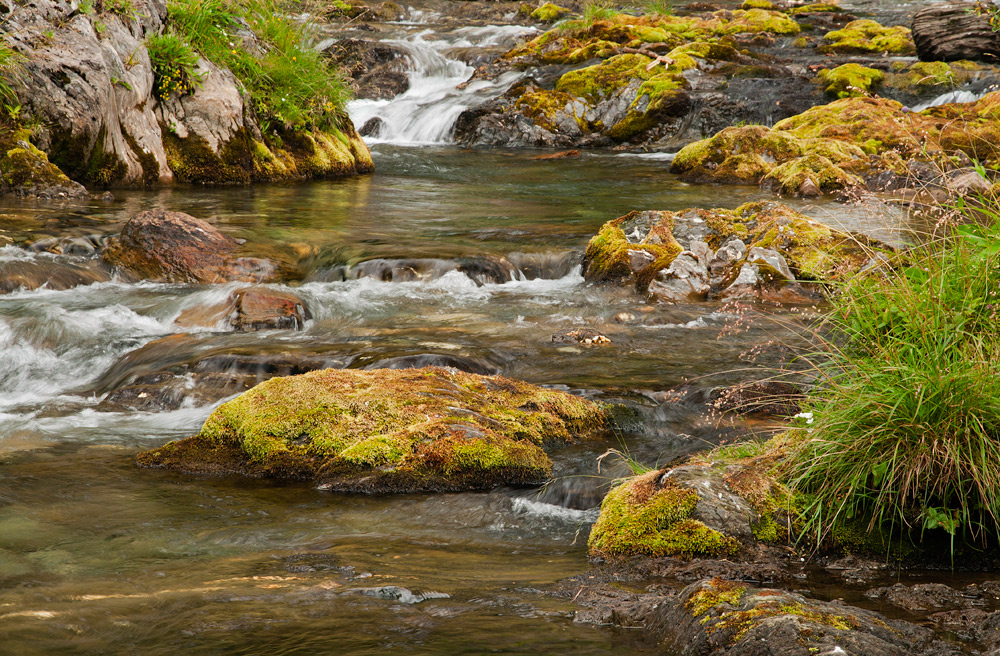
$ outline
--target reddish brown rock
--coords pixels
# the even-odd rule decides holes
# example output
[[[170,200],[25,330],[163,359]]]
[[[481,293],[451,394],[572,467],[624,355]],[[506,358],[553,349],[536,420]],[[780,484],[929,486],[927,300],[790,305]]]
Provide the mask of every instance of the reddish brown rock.
[[[197,306],[183,311],[176,320],[177,325],[215,327],[223,324],[227,327],[239,332],[276,329],[301,329],[306,321],[312,317],[304,301],[292,292],[256,286],[236,290],[224,303],[208,306]]]
[[[156,210],[139,213],[125,225],[120,236],[110,242],[103,255],[105,263],[143,279],[166,282],[216,283],[230,281],[260,282],[272,279],[275,275],[275,265],[267,260],[237,256],[238,241],[223,234],[208,223],[184,213]]]

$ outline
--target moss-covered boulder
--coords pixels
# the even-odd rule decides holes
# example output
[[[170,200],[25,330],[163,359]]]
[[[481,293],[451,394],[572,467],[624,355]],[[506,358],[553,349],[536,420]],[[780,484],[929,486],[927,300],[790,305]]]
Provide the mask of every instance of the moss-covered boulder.
[[[560,6],[550,2],[545,2],[531,12],[530,17],[538,21],[550,23],[555,22],[570,14],[571,10]]]
[[[915,46],[909,29],[902,26],[886,27],[873,20],[863,19],[850,22],[841,29],[829,32],[823,38],[823,43],[818,47],[819,52],[838,53],[886,53],[896,55],[911,55],[915,53]]]
[[[486,489],[499,485],[540,484],[549,478],[552,466],[542,446],[560,444],[610,428],[611,409],[561,392],[499,377],[490,377],[437,368],[399,370],[324,370],[269,380],[217,408],[197,435],[138,455],[137,464],[146,467],[162,467],[200,474],[230,474],[279,479],[307,479],[331,490],[370,493]]]
[[[824,69],[818,72],[817,78],[823,84],[828,95],[838,98],[869,95],[873,87],[883,80],[885,76],[883,72],[876,69],[869,68],[856,63],[847,63],[832,69]]]
[[[607,559],[615,559],[630,556],[695,556],[724,557],[738,551],[738,542],[692,518],[699,496],[697,491],[674,483],[666,476],[667,472],[655,471],[628,480],[612,489],[602,503],[600,515],[591,532],[588,544],[591,556]]]
[[[8,194],[20,197],[51,198],[82,198],[90,195],[83,186],[71,180],[55,165],[50,162],[46,154],[32,144],[30,131],[26,129],[15,129],[0,127],[0,195]]]
[[[635,285],[639,291],[645,291],[656,275],[668,267],[686,247],[695,250],[699,241],[706,248],[717,250],[733,239],[740,239],[745,245],[741,258],[726,262],[727,271],[738,272],[754,248],[773,250],[783,256],[795,277],[801,280],[823,281],[838,280],[857,271],[871,260],[874,253],[891,251],[888,246],[859,234],[837,230],[776,202],[753,202],[734,209],[691,209],[678,212],[658,211],[634,212],[605,223],[588,244],[584,262],[585,277],[590,281]],[[713,284],[714,292],[720,292],[732,281],[730,273],[723,273]]]

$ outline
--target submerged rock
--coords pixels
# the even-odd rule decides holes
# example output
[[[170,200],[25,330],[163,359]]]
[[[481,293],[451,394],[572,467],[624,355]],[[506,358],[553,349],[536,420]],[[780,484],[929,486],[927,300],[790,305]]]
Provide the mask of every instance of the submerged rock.
[[[329,490],[370,493],[486,489],[499,485],[538,484],[548,479],[552,466],[541,445],[570,441],[609,428],[611,409],[564,393],[498,377],[487,377],[440,368],[363,371],[330,369],[270,380],[219,407],[206,421],[199,434],[138,455],[139,466],[171,468],[193,473],[230,474],[283,479],[308,479]]]
[[[215,305],[190,308],[182,312],[175,321],[178,325],[211,327],[222,326],[240,332],[279,329],[301,330],[307,320],[311,319],[311,313],[303,300],[292,292],[256,286],[235,291],[225,302]]]
[[[34,259],[30,260],[16,260],[0,262],[0,293],[7,293],[22,290],[31,290],[43,287],[53,290],[62,290],[109,280],[109,274],[100,268],[52,259]]]
[[[109,243],[103,255],[105,263],[141,278],[155,281],[213,283],[228,281],[262,282],[275,277],[275,265],[267,260],[235,256],[241,243],[220,232],[210,224],[184,213],[155,210],[138,213],[124,227],[120,235]]]

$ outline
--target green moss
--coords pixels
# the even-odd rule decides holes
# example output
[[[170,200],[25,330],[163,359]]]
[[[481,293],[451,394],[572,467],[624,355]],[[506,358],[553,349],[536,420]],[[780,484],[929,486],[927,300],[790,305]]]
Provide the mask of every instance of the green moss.
[[[784,162],[799,156],[803,153],[803,146],[800,140],[792,135],[780,133],[758,125],[728,127],[710,138],[689,144],[677,154],[670,169],[692,181],[705,181],[744,184],[756,184],[773,169],[776,163]]]
[[[775,9],[775,5],[769,0],[744,0],[739,9],[747,10],[752,9],[758,9],[771,10]]]
[[[657,74],[646,70],[647,65],[653,60],[643,55],[625,54],[612,57],[599,64],[568,72],[557,81],[556,90],[583,98],[593,103],[598,101],[624,87],[633,79],[647,80]]]
[[[844,28],[827,33],[824,37],[824,43],[817,49],[821,52],[850,53],[885,53],[901,55],[910,55],[916,51],[909,29],[903,26],[885,27],[873,20],[863,19],[850,22]]]
[[[845,171],[828,158],[815,152],[785,162],[775,167],[761,181],[766,187],[770,182],[782,195],[795,196],[809,183],[822,192],[829,192],[842,189],[859,188],[864,186],[864,179]]]
[[[810,47],[810,41],[805,37],[800,37],[794,41],[792,45],[797,48],[805,48]]]
[[[571,13],[569,9],[564,8],[550,2],[546,2],[530,13],[530,17],[542,22],[554,22]]]
[[[601,506],[601,513],[592,530],[588,545],[592,556],[610,559],[641,555],[649,556],[718,557],[731,555],[739,549],[736,541],[690,518],[698,499],[697,491],[678,486],[669,481],[662,481],[663,472],[656,471],[629,479],[610,491]]]
[[[886,83],[890,87],[918,94],[935,92],[966,84],[975,77],[982,67],[970,62],[916,62],[908,66],[904,66],[888,76]]]
[[[829,95],[839,98],[843,98],[860,95],[870,95],[871,89],[885,77],[881,71],[873,69],[854,63],[847,63],[832,69],[824,69],[819,72],[817,77],[825,86],[825,92]]]
[[[799,34],[801,27],[797,22],[784,13],[759,9],[750,9],[731,12],[718,12],[714,20],[715,24],[711,31],[715,34],[722,35],[742,33],[768,33],[792,36]],[[731,15],[731,20],[723,17]]]
[[[555,390],[542,389],[522,382],[430,368],[411,370],[322,370],[298,376],[270,379],[213,411],[197,436],[139,455],[139,464],[210,473],[238,472],[249,476],[310,478],[338,489],[357,491],[399,491],[488,488],[500,484],[542,483],[552,468],[540,444],[561,443],[608,428],[611,414],[606,408]]]
[[[3,188],[17,195],[31,195],[47,188],[73,185],[72,181],[56,166],[49,161],[48,157],[31,143],[30,131],[23,129],[0,129],[0,176]]]
[[[694,592],[685,603],[685,608],[694,618],[699,618],[723,604],[732,607],[736,607],[746,591],[746,587],[718,578],[714,578],[705,585]]]
[[[629,251],[635,250],[644,251],[652,255],[654,260],[635,276],[650,280],[655,273],[668,265],[683,249],[674,238],[671,232],[672,224],[668,213],[662,213],[664,220],[659,220],[643,239],[637,243],[630,242],[623,230],[623,226],[641,217],[641,213],[634,212],[604,224],[588,244],[585,254],[585,268],[587,279],[597,281],[619,281],[630,278],[634,275],[629,264]]]
[[[131,135],[123,131],[123,135],[130,148],[139,161],[142,169],[141,185],[148,187],[159,183],[159,164],[155,156],[147,150],[143,149]]]
[[[786,12],[791,15],[795,15],[807,13],[840,12],[844,10],[836,4],[824,3],[812,3],[791,8]]]

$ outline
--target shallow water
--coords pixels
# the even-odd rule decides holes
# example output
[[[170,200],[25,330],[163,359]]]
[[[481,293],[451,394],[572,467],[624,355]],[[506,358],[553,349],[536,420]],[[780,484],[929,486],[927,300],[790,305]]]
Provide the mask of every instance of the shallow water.
[[[586,153],[574,159],[538,160],[536,152],[476,151],[441,145],[414,148],[385,143],[374,147],[377,174],[343,180],[246,188],[174,188],[153,192],[116,192],[116,200],[49,205],[0,200],[0,262],[92,264],[86,256],[34,253],[29,245],[50,238],[114,234],[138,211],[158,208],[188,212],[247,242],[247,252],[280,259],[292,270],[290,286],[314,313],[304,330],[236,334],[218,327],[184,328],[174,322],[184,309],[220,301],[241,285],[201,286],[110,281],[61,291],[43,289],[0,295],[0,608],[0,654],[180,653],[363,654],[398,649],[420,654],[652,654],[639,634],[574,624],[571,584],[559,582],[587,571],[586,538],[602,493],[624,465],[595,460],[613,446],[651,465],[747,433],[747,426],[722,425],[699,405],[667,402],[662,392],[681,384],[695,391],[752,377],[785,357],[799,315],[766,307],[734,308],[718,304],[648,305],[630,290],[587,285],[577,265],[583,247],[603,222],[633,210],[729,206],[771,197],[755,188],[690,186],[669,175],[667,154]],[[400,356],[459,357],[486,370],[596,398],[624,401],[640,409],[645,420],[635,431],[554,452],[556,480],[542,490],[499,489],[488,493],[367,497],[333,495],[301,485],[272,486],[253,481],[204,479],[133,467],[135,452],[195,433],[214,406],[190,399],[174,410],[158,412],[109,411],[100,401],[139,375],[216,359],[278,356],[320,358],[329,366],[366,367]],[[792,202],[813,216],[839,226],[885,236],[897,218],[887,210]],[[437,258],[416,279],[403,282],[352,276],[374,258]],[[581,327],[597,328],[612,339],[610,346],[590,347],[553,343],[552,334]],[[512,275],[497,280],[482,272],[499,256],[512,264]],[[450,32],[453,41],[485,42],[503,31]],[[636,315],[629,324],[611,321],[621,311]],[[471,260],[475,274],[454,270]]]

